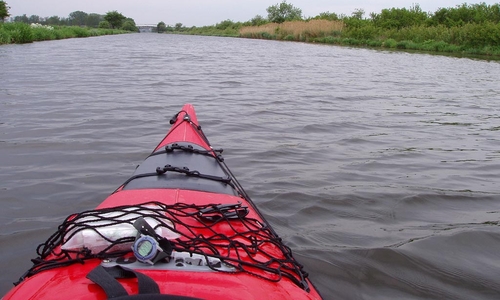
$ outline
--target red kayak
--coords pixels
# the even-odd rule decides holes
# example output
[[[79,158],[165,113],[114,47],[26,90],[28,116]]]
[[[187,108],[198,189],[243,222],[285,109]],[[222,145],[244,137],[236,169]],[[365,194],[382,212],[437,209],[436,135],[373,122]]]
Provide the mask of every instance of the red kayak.
[[[66,219],[52,236],[37,248],[37,258],[32,260],[34,264],[2,299],[250,299],[322,299],[301,266],[293,257],[290,248],[286,246],[261,214],[227,167],[221,154],[222,150],[212,148],[198,123],[193,106],[187,103],[170,121],[172,127],[165,137],[128,180],[95,209],[73,214]]]

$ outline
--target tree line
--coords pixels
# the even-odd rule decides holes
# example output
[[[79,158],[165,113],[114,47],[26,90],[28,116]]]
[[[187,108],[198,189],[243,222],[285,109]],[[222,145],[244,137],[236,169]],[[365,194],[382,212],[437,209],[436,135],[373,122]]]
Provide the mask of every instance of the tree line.
[[[131,18],[127,18],[122,14],[116,11],[109,12],[104,15],[93,13],[88,13],[81,11],[73,11],[67,18],[63,18],[56,16],[42,18],[36,15],[26,16],[28,15],[16,16],[11,18],[11,22],[31,24],[36,23],[51,26],[75,26],[95,28],[104,28],[121,29],[129,31],[138,31],[135,21]]]
[[[52,17],[42,17],[35,15],[28,16],[25,14],[18,16],[10,17],[10,22],[30,24],[38,24],[50,26],[76,26],[94,28],[101,28],[120,29],[128,31],[139,31],[134,20],[125,16],[117,11],[110,11],[103,15],[95,13],[88,13],[81,11],[75,11],[70,13],[68,17],[50,16]],[[11,15],[8,12],[9,7],[5,1],[0,1],[0,19],[3,20]]]
[[[446,52],[500,56],[500,3],[489,5],[485,3],[471,4],[465,3],[448,8],[440,8],[434,12],[424,12],[419,5],[415,4],[408,8],[393,8],[383,9],[379,12],[373,12],[365,16],[364,9],[356,9],[348,15],[326,11],[312,17],[304,17],[301,9],[285,1],[266,8],[267,16],[256,15],[253,19],[243,22],[235,22],[228,19],[211,26],[195,27],[186,28],[179,23],[174,26],[165,26],[163,22],[157,28],[176,33],[241,37],[324,43],[353,46]]]
[[[465,3],[449,8],[440,8],[434,12],[424,12],[419,5],[415,4],[409,8],[394,8],[384,9],[379,13],[372,12],[366,18],[364,9],[359,8],[354,10],[350,15],[340,14],[333,12],[323,12],[313,17],[304,17],[301,9],[286,1],[267,7],[267,18],[261,15],[257,15],[253,18],[245,22],[235,22],[228,19],[214,25],[201,27],[206,29],[236,31],[245,26],[258,26],[270,23],[281,23],[289,21],[299,21],[320,20],[343,21],[347,30],[357,28],[369,26],[384,29],[399,29],[414,26],[442,26],[451,27],[462,26],[466,24],[480,24],[491,23],[498,24],[500,21],[500,4],[487,5],[486,3],[472,4]],[[200,28],[194,27],[186,28],[180,22],[173,26],[167,26],[164,22],[160,22],[157,27],[162,31],[200,31]]]
[[[34,41],[52,40],[81,37],[138,32],[135,22],[132,18],[128,18],[122,14],[116,11],[111,11],[103,15],[93,13],[89,14],[82,11],[77,11],[70,13],[68,18],[62,18],[55,16],[44,18],[34,15],[29,17],[25,15],[12,17],[10,18],[10,22],[5,23],[4,20],[10,16],[9,11],[10,8],[5,1],[0,1],[0,44],[23,43],[30,43]]]
[[[4,19],[10,16],[9,12],[8,11],[10,8],[5,1],[0,1],[0,22],[3,23]]]
[[[81,11],[75,11],[70,13],[68,17],[50,16],[52,17],[42,17],[35,15],[28,16],[25,14],[19,16],[15,16],[9,19],[12,22],[31,24],[36,23],[44,25],[55,26],[85,26],[94,28],[98,27],[100,22],[104,21],[105,15],[94,13],[88,13]]]

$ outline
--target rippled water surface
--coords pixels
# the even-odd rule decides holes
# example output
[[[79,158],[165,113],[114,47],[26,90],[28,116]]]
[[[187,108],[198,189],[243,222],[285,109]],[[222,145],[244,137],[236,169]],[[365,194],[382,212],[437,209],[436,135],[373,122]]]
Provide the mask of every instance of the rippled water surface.
[[[29,259],[35,257],[35,247],[46,239],[67,215],[94,207],[126,179],[166,133],[169,118],[185,103],[194,103],[203,129],[213,145],[225,149],[226,162],[266,217],[302,262],[325,299],[500,299],[500,110],[500,63],[461,58],[379,51],[309,44],[226,38],[146,34],[133,34],[14,45],[0,46],[0,201],[1,295],[31,265]]]

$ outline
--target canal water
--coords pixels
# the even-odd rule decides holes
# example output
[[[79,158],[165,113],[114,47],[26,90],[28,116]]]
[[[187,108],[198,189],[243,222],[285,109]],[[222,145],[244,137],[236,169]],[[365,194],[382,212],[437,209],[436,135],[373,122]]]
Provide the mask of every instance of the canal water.
[[[0,243],[1,255],[0,294],[5,294],[15,281],[30,267],[36,246],[47,238],[67,215],[94,207],[132,174],[135,168],[153,149],[169,128],[168,119],[187,102],[196,107],[199,121],[213,146],[224,148],[225,161],[260,209],[306,269],[325,299],[500,299],[500,111],[500,62],[423,54],[372,50],[290,42],[142,33],[0,46]]]

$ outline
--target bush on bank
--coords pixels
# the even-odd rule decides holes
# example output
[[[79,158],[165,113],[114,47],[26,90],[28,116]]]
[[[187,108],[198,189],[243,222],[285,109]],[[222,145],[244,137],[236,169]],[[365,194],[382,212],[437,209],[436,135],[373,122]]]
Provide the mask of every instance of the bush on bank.
[[[349,16],[326,12],[313,17],[302,20],[285,20],[280,23],[271,23],[269,15],[267,19],[258,15],[250,21],[244,22],[234,22],[228,19],[212,26],[185,28],[180,22],[174,27],[167,26],[164,32],[185,34],[230,36],[248,38],[324,43],[351,46],[442,52],[490,55],[500,56],[500,4],[487,5],[483,3],[469,5],[465,3],[451,8],[440,8],[434,13],[425,12],[417,5],[407,8],[398,8],[384,9],[379,13],[371,13],[369,18],[363,18],[364,13],[363,9],[357,9]]]
[[[364,11],[358,9],[350,16],[339,16],[333,13],[323,13],[313,18],[306,20],[262,24],[258,26],[245,26],[240,29],[239,37],[296,41],[315,42],[353,46],[430,51],[493,55],[500,55],[500,4],[488,5],[484,3],[469,5],[465,3],[452,8],[441,8],[433,14],[423,12],[417,4],[408,9],[404,8],[397,8],[385,9],[378,13],[372,13],[369,18],[363,18]],[[335,29],[328,29],[332,26],[324,22],[321,27],[309,25],[317,20],[336,22]]]
[[[9,44],[14,43],[18,44],[29,43],[36,41],[53,40],[72,38],[89,37],[93,36],[108,35],[125,33],[129,33],[129,31],[105,28],[92,28],[76,26],[50,26],[37,24],[15,23],[0,23],[0,44]]]
[[[350,45],[389,48],[440,52],[477,54],[490,55],[500,55],[500,23],[488,22],[480,24],[469,23],[462,26],[447,27],[443,25],[431,26],[419,25],[397,29],[382,29],[371,26],[367,26],[349,30],[342,33],[339,39],[326,38],[318,38],[313,41],[318,42],[345,45]]]

